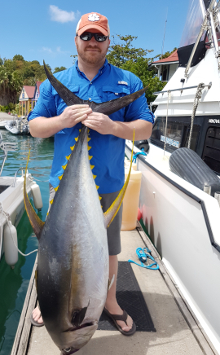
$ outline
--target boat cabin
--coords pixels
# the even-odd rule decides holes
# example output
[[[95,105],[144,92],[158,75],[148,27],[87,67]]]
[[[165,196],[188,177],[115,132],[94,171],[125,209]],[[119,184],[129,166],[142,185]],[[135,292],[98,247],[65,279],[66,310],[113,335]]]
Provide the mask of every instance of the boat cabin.
[[[181,147],[187,147],[197,152],[198,154],[211,169],[219,175],[220,173],[220,108],[219,104],[220,90],[220,84],[218,72],[220,65],[219,43],[220,33],[220,18],[219,7],[215,23],[212,16],[207,17],[206,10],[212,1],[206,1],[192,0],[189,10],[189,13],[183,33],[180,46],[177,51],[179,62],[178,68],[163,90],[163,91],[155,93],[157,97],[153,104],[158,106],[155,112],[156,118],[150,142],[154,145],[171,153],[175,150]]]

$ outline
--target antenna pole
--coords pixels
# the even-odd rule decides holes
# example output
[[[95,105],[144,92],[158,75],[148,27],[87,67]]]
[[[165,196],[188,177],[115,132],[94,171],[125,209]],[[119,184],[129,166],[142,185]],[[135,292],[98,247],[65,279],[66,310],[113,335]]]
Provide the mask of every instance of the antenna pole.
[[[166,29],[167,20],[168,14],[168,7],[167,9],[166,19],[165,22],[164,35],[162,43],[162,51],[161,49],[162,54],[160,55],[163,55],[164,43],[165,43]]]

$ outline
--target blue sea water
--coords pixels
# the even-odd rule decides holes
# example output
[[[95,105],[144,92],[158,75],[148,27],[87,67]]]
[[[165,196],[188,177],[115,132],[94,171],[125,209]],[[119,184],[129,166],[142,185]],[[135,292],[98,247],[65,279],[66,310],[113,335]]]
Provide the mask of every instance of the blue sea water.
[[[10,355],[14,340],[28,286],[36,256],[36,253],[29,256],[25,257],[19,254],[18,261],[14,269],[7,265],[3,257],[0,261],[0,355]],[[14,152],[9,152],[8,157],[3,170],[2,176],[13,176],[18,169],[26,166],[28,153],[30,148],[30,159],[28,169],[40,187],[43,201],[43,208],[38,214],[41,219],[45,220],[48,207],[49,189],[49,185],[48,181],[53,157],[53,139],[44,139],[34,138],[30,136],[15,136],[5,130],[0,130],[2,134],[4,141],[9,141],[17,144],[17,150]],[[38,242],[33,232],[25,211],[17,228],[18,240],[18,246],[21,251],[26,254],[38,247]]]

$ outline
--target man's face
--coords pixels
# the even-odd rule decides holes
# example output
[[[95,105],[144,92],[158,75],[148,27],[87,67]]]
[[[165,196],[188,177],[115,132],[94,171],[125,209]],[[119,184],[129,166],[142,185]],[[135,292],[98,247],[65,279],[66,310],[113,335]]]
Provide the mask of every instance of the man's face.
[[[111,40],[107,39],[103,42],[97,42],[93,36],[90,41],[84,41],[78,36],[76,37],[75,38],[75,42],[79,58],[83,60],[83,62],[87,63],[88,64],[98,65],[104,63],[105,57]],[[89,32],[102,34],[95,30],[89,30],[85,32]]]

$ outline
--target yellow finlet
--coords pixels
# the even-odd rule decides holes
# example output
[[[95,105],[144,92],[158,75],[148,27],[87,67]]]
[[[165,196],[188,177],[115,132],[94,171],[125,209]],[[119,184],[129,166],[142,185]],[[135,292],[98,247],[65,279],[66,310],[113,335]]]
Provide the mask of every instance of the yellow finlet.
[[[88,152],[91,148],[90,145],[89,147],[88,145]]]
[[[63,175],[59,176],[58,177],[61,182]]]
[[[59,185],[53,189],[56,191],[56,193],[59,187]]]
[[[91,137],[90,139],[87,135],[87,141],[88,143],[91,139]]]
[[[66,164],[61,167],[65,170],[67,166],[67,164]]]
[[[75,147],[75,145],[69,148],[72,150],[73,151]]]
[[[71,154],[68,156],[66,156],[66,159],[69,160],[71,155]]]
[[[88,156],[88,157],[90,161],[93,157],[94,156]]]
[[[97,176],[95,175],[93,175],[94,180]]]
[[[99,200],[103,199],[101,198],[103,197],[99,196]]]
[[[100,187],[96,185],[96,189],[98,190],[99,188]]]
[[[51,201],[50,199],[50,201],[51,206],[54,200],[53,198]]]
[[[95,166],[94,165],[90,165],[91,171]]]
[[[76,137],[75,139],[76,143],[78,141],[78,137]]]

